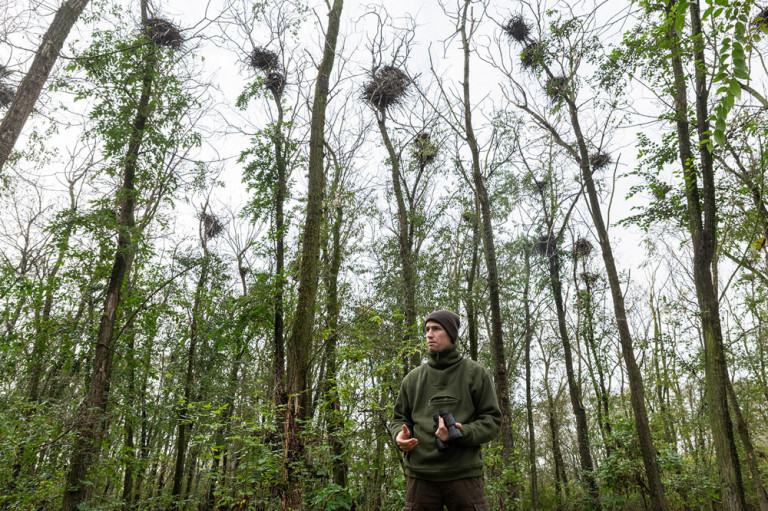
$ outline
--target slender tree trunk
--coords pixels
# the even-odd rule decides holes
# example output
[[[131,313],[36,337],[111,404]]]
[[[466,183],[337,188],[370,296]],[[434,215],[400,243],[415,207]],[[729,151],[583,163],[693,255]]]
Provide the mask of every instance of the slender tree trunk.
[[[284,311],[285,255],[285,224],[284,207],[287,191],[287,145],[283,133],[283,126],[284,112],[280,98],[276,96],[275,101],[278,113],[278,117],[274,143],[277,174],[277,193],[275,199],[275,234],[276,238],[274,306],[275,307],[273,337],[275,389],[275,404],[278,411],[277,415],[278,425],[282,424],[283,420],[282,410],[287,400],[285,392]]]
[[[101,320],[92,362],[92,370],[86,398],[78,414],[75,442],[67,472],[62,509],[66,511],[73,511],[88,498],[89,489],[88,470],[98,457],[100,448],[102,415],[106,405],[107,390],[114,351],[112,344],[118,309],[120,305],[123,281],[132,261],[136,242],[133,238],[133,229],[135,224],[134,213],[137,192],[134,185],[140,149],[148,116],[154,66],[154,53],[150,50],[147,56],[138,108],[132,127],[126,155],[122,184],[118,194],[119,203],[117,247],[104,303],[104,310]]]
[[[338,486],[347,487],[347,468],[344,458],[344,445],[342,438],[344,427],[337,381],[338,372],[337,353],[337,344],[339,340],[339,321],[340,309],[338,287],[338,282],[343,253],[341,230],[344,219],[343,208],[339,196],[341,192],[341,179],[344,168],[336,161],[334,177],[330,192],[331,203],[336,204],[332,211],[331,230],[325,249],[327,255],[325,263],[326,270],[325,281],[327,295],[326,304],[327,329],[329,334],[326,346],[326,368],[323,397],[326,407],[325,411],[327,432],[331,448],[332,457],[333,482]]]
[[[55,63],[66,39],[73,26],[88,3],[88,0],[67,0],[57,11],[51,24],[44,36],[28,71],[19,86],[13,100],[0,124],[0,172],[6,163],[28,117],[31,113]]]
[[[689,226],[694,254],[694,278],[705,348],[706,392],[709,404],[709,417],[720,470],[723,508],[727,511],[746,509],[746,505],[740,464],[733,434],[733,426],[728,409],[728,371],[720,321],[718,300],[711,274],[711,264],[716,251],[717,221],[713,161],[705,141],[711,137],[708,120],[707,107],[708,93],[707,78],[704,72],[705,62],[698,2],[695,0],[689,4],[695,59],[696,126],[699,137],[699,162],[696,166],[689,130],[687,92],[680,47],[673,21],[668,21],[667,32],[671,50],[674,81],[675,119],[688,208]],[[674,12],[675,4],[670,2],[668,10]],[[698,186],[701,177],[701,190]]]
[[[750,435],[749,430],[740,408],[732,383],[729,378],[727,389],[732,412],[736,420],[737,430],[741,440],[747,463],[757,496],[760,511],[768,511],[768,495],[763,484],[758,464],[756,459],[755,450]]]
[[[478,357],[478,333],[477,318],[478,314],[475,299],[475,280],[478,274],[479,268],[479,246],[480,242],[479,229],[479,223],[478,214],[473,214],[469,220],[472,226],[472,255],[471,266],[467,276],[467,287],[465,303],[467,318],[467,326],[471,359],[477,361]]]
[[[502,415],[502,453],[505,466],[514,467],[514,440],[512,432],[509,390],[502,324],[500,298],[500,289],[492,222],[490,201],[485,180],[480,167],[479,145],[475,137],[472,119],[472,108],[470,100],[470,51],[469,40],[474,24],[474,19],[468,33],[468,15],[470,0],[465,0],[462,11],[459,28],[461,36],[463,53],[463,101],[466,141],[472,155],[472,173],[476,196],[481,214],[482,235],[489,288],[491,319],[490,340],[494,363],[494,377],[499,404]],[[519,497],[519,486],[511,481],[508,486],[511,501],[515,502],[515,507]]]
[[[182,492],[187,450],[192,427],[191,418],[189,414],[195,377],[197,344],[199,339],[199,323],[208,274],[209,258],[202,218],[201,221],[201,242],[203,246],[203,256],[204,260],[201,267],[201,272],[196,285],[190,325],[189,342],[187,357],[187,367],[185,376],[183,401],[178,405],[175,468],[169,509],[180,509],[184,506],[180,503],[183,498]]]
[[[128,371],[128,380],[126,396],[127,398],[124,420],[125,465],[124,474],[122,500],[123,502],[122,507],[123,511],[129,511],[133,500],[134,480],[134,475],[137,465],[136,461],[137,459],[134,441],[134,421],[135,391],[135,366],[134,362],[135,352],[135,333],[132,331],[128,333],[128,357],[127,361]]]
[[[288,391],[284,432],[283,491],[280,504],[281,510],[302,509],[303,489],[300,474],[293,467],[298,466],[304,455],[304,441],[301,435],[300,423],[306,412],[310,358],[315,301],[318,284],[320,237],[323,220],[323,195],[325,187],[324,156],[324,136],[326,107],[328,99],[330,73],[333,67],[340,22],[343,0],[334,0],[330,13],[323,51],[323,56],[318,72],[312,110],[309,147],[309,176],[306,221],[303,235],[299,285],[296,310],[292,332],[287,344],[288,365],[287,369]]]
[[[529,451],[529,466],[531,501],[531,507],[533,511],[539,510],[538,480],[536,462],[536,450],[531,377],[531,358],[530,354],[533,335],[530,306],[530,285],[531,271],[530,264],[531,248],[527,246],[523,249],[524,263],[524,275],[525,281],[523,293],[524,313],[525,318],[524,322],[525,364],[525,385]]]
[[[401,276],[403,282],[402,297],[405,315],[405,329],[403,340],[405,345],[409,345],[415,336],[416,322],[414,261],[412,240],[409,234],[411,228],[409,212],[404,199],[400,165],[402,159],[395,149],[390,139],[386,125],[386,109],[382,108],[377,113],[377,123],[390,160],[392,185],[396,200],[397,208],[398,245],[400,250]],[[420,357],[419,353],[413,353],[404,368],[406,373],[420,364]]]
[[[577,439],[580,463],[586,489],[588,501],[585,503],[589,509],[600,509],[599,493],[593,472],[593,465],[586,414],[582,401],[582,394],[574,371],[570,340],[568,335],[562,293],[558,248],[553,238],[554,236],[550,229],[549,241],[547,251],[549,274],[558,323],[558,329],[562,344],[570,399],[576,421]]]

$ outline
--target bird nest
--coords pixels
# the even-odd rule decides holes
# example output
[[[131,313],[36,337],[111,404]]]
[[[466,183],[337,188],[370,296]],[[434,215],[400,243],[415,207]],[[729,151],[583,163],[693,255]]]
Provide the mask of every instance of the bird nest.
[[[401,103],[407,95],[407,91],[411,81],[407,74],[394,66],[386,65],[374,71],[370,81],[363,87],[363,98],[374,107],[379,110],[383,110],[391,108]]]
[[[538,190],[539,192],[543,192],[547,187],[548,186],[548,182],[546,179],[542,180],[538,180],[534,179],[534,184]]]
[[[612,157],[608,154],[601,151],[594,154],[589,157],[589,162],[591,167],[593,171],[601,170],[609,166],[613,162]]]
[[[573,251],[576,256],[583,257],[587,256],[593,251],[593,247],[590,241],[584,238],[580,238],[575,241],[573,248]]]
[[[423,167],[435,160],[438,150],[436,145],[432,142],[430,134],[426,132],[420,132],[415,138],[413,145],[413,153],[420,166]]]
[[[532,70],[536,68],[540,62],[542,46],[540,42],[532,42],[526,46],[521,54],[521,64],[524,70]]]
[[[556,245],[556,241],[553,237],[548,234],[544,234],[539,237],[536,245],[536,249],[542,257],[550,257],[555,254],[557,249]]]
[[[206,239],[212,239],[218,236],[223,230],[223,226],[221,222],[218,217],[212,214],[206,212],[201,213],[201,219],[203,223],[204,233]]]
[[[264,71],[268,71],[278,67],[278,54],[263,47],[256,47],[252,52],[250,56],[250,64],[253,68]]]
[[[563,76],[555,76],[548,79],[545,86],[545,91],[547,95],[551,100],[555,100],[561,97],[566,93],[567,87],[567,78]]]
[[[11,104],[15,96],[15,92],[14,88],[9,85],[4,83],[0,83],[0,107],[5,108]]]
[[[283,91],[286,84],[286,79],[284,75],[279,72],[273,71],[268,74],[265,78],[263,83],[266,88],[273,93],[274,96],[277,97],[281,96]]]
[[[176,50],[180,49],[184,41],[183,37],[179,29],[171,22],[162,18],[150,18],[144,24],[144,28],[149,39],[154,45],[161,47],[168,47]]]
[[[502,25],[502,28],[509,37],[519,43],[523,43],[527,41],[531,31],[531,27],[521,15],[514,15]]]

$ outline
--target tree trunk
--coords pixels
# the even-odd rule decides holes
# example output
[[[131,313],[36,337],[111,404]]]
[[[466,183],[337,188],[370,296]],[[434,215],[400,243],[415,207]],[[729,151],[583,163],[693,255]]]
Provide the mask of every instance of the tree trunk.
[[[139,103],[131,131],[124,165],[123,182],[118,193],[119,205],[117,247],[104,303],[104,311],[102,315],[92,362],[92,370],[86,398],[78,414],[75,441],[67,473],[62,507],[64,511],[73,511],[88,498],[90,484],[87,478],[89,469],[96,460],[100,449],[102,414],[106,406],[106,399],[114,351],[112,344],[124,278],[130,267],[135,246],[132,230],[135,224],[134,213],[137,192],[134,185],[140,149],[148,116],[154,64],[154,55],[151,50],[147,55]]]
[[[667,509],[660,473],[652,440],[647,412],[644,399],[644,386],[641,373],[635,357],[632,338],[627,321],[624,298],[606,226],[602,214],[600,201],[592,173],[587,145],[581,130],[577,106],[574,99],[564,92],[563,96],[568,105],[571,124],[578,145],[578,159],[582,177],[586,190],[593,222],[596,229],[613,301],[615,315],[622,352],[629,380],[630,398],[647,479],[653,508],[662,511]]]
[[[303,235],[299,285],[296,310],[292,332],[287,344],[288,365],[287,369],[288,391],[284,435],[284,457],[282,471],[283,484],[280,506],[282,510],[302,509],[303,489],[300,474],[294,468],[304,457],[304,441],[301,435],[300,423],[306,411],[308,375],[311,361],[312,331],[314,323],[314,310],[318,282],[320,238],[323,220],[323,195],[325,187],[324,156],[324,136],[326,107],[328,98],[330,74],[333,68],[343,0],[335,0],[330,13],[323,51],[323,56],[318,72],[312,110],[309,147],[309,176],[306,221]]]
[[[466,140],[472,155],[472,173],[476,196],[481,214],[482,236],[484,248],[489,289],[491,316],[490,340],[494,363],[494,377],[499,404],[502,415],[502,454],[505,465],[514,469],[514,443],[511,420],[509,386],[503,337],[500,298],[500,289],[489,197],[484,177],[481,172],[479,146],[474,133],[469,83],[470,67],[470,57],[469,36],[467,30],[467,16],[470,4],[470,0],[465,0],[462,11],[459,29],[461,34],[463,54],[463,102]],[[508,482],[510,500],[516,503],[519,498],[519,487],[515,482]]]
[[[415,296],[416,292],[415,285],[413,248],[411,239],[409,235],[410,230],[409,221],[410,216],[404,199],[400,166],[401,160],[400,156],[396,151],[389,137],[386,125],[386,109],[382,108],[377,113],[377,123],[390,159],[392,183],[397,205],[398,235],[398,243],[400,254],[403,301],[405,316],[405,330],[403,338],[404,345],[409,345],[415,336],[416,322]],[[419,353],[413,353],[406,362],[405,373],[420,364],[420,357]]]
[[[717,226],[714,175],[712,156],[704,141],[710,138],[707,110],[708,89],[704,70],[705,62],[698,2],[694,1],[690,3],[691,24],[696,64],[695,85],[697,130],[699,137],[699,166],[695,165],[689,129],[686,78],[684,74],[680,47],[673,21],[668,21],[667,34],[670,43],[674,81],[675,117],[688,208],[689,226],[694,254],[694,278],[705,348],[706,392],[708,398],[710,423],[721,476],[722,504],[726,511],[736,510],[743,511],[746,507],[740,464],[733,434],[733,427],[728,409],[727,386],[729,381],[720,321],[718,299],[712,279],[711,264],[716,250],[717,238]],[[700,191],[698,182],[700,171],[702,186]],[[674,10],[674,3],[669,3],[668,10]]]
[[[526,409],[527,417],[529,452],[529,466],[531,501],[531,510],[538,511],[539,507],[538,482],[536,462],[536,450],[531,377],[531,360],[530,355],[533,333],[531,321],[530,301],[530,283],[531,273],[530,264],[531,248],[527,246],[523,248],[524,264],[524,275],[525,281],[523,293],[524,312],[525,375]]]
[[[475,301],[475,280],[478,274],[479,266],[479,222],[478,215],[471,215],[470,222],[472,226],[472,259],[470,269],[467,278],[467,289],[465,303],[467,318],[467,326],[469,342],[470,358],[476,361],[478,360],[478,328],[477,324],[478,318],[478,313]]]
[[[90,0],[67,0],[57,11],[51,24],[44,36],[27,73],[20,83],[13,100],[0,124],[0,172],[4,167],[29,115],[30,115],[71,29]]]
[[[325,248],[327,256],[325,261],[326,273],[325,277],[327,330],[329,334],[326,346],[326,366],[323,400],[326,404],[325,410],[327,431],[333,457],[332,461],[333,483],[344,488],[347,484],[347,468],[344,458],[344,444],[342,440],[344,424],[337,384],[338,367],[337,360],[337,345],[339,338],[339,321],[340,309],[338,289],[338,280],[341,267],[343,251],[341,235],[341,228],[344,220],[342,203],[339,197],[343,167],[336,161],[333,182],[330,193],[331,202],[337,205],[332,209],[331,232]]]
[[[589,509],[600,509],[600,496],[594,476],[586,412],[582,402],[582,394],[574,372],[570,341],[568,335],[563,301],[558,249],[550,229],[549,241],[547,251],[549,274],[558,323],[558,330],[562,344],[569,392],[572,407],[576,421],[578,450],[581,468],[587,493],[587,500],[586,504]]]

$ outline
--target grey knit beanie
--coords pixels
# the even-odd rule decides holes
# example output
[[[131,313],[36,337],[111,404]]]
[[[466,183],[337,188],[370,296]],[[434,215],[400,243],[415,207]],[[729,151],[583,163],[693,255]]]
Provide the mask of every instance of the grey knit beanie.
[[[424,321],[424,328],[427,322],[432,321],[439,323],[447,332],[451,340],[451,342],[455,344],[458,336],[458,332],[460,325],[460,319],[458,315],[451,311],[447,310],[438,310],[429,314]]]

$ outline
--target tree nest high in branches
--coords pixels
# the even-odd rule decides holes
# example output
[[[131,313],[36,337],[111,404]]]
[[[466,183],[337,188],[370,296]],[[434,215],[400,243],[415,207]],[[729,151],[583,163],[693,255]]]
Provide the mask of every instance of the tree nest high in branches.
[[[250,65],[255,69],[267,72],[277,68],[279,62],[277,53],[269,50],[263,47],[255,47],[250,56]]]
[[[545,87],[545,91],[548,97],[552,100],[556,100],[565,94],[567,90],[567,85],[568,79],[564,76],[556,76],[547,80]]]
[[[501,27],[507,35],[518,43],[524,43],[528,40],[531,31],[531,27],[521,15],[514,15]]]
[[[521,54],[521,64],[523,69],[528,70],[533,70],[538,66],[541,55],[541,43],[537,42],[532,42],[526,46]]]
[[[580,274],[580,278],[588,285],[592,285],[599,280],[599,275],[594,273],[587,272],[584,272]]]
[[[203,220],[204,234],[205,238],[210,240],[218,236],[223,230],[223,226],[217,216],[210,214],[204,211],[201,215],[202,222]]]
[[[589,161],[591,167],[593,171],[601,170],[609,166],[613,162],[612,157],[608,154],[604,152],[600,151],[590,156]]]
[[[171,22],[162,18],[155,17],[148,19],[144,25],[147,36],[152,43],[159,47],[168,47],[176,50],[180,49],[184,41],[183,37],[179,29]]]
[[[415,138],[413,145],[413,153],[420,166],[423,167],[434,161],[438,151],[437,146],[432,141],[429,133],[422,131]]]
[[[406,98],[408,88],[411,82],[410,78],[401,70],[391,65],[386,65],[374,71],[371,80],[363,87],[363,98],[370,104],[378,110],[385,110],[399,105]]]
[[[585,257],[589,255],[592,251],[593,247],[590,241],[584,238],[580,238],[575,241],[573,248],[574,255],[581,257]]]
[[[283,91],[286,84],[286,80],[284,75],[280,72],[276,71],[271,71],[265,78],[263,83],[266,88],[276,97],[281,96]]]

